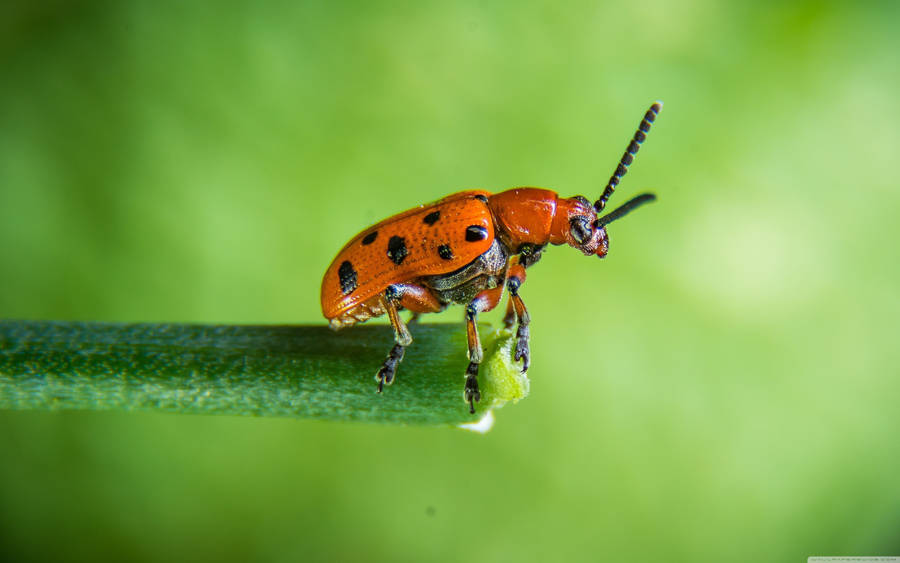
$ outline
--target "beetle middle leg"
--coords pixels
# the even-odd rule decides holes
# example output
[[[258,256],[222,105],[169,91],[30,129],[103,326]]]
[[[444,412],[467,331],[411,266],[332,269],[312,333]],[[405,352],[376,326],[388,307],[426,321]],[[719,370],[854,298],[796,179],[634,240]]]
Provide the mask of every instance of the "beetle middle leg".
[[[481,397],[477,380],[479,366],[483,359],[483,351],[477,329],[476,318],[478,313],[490,311],[498,305],[502,297],[503,284],[495,288],[484,290],[476,295],[466,308],[468,354],[470,362],[466,371],[466,379],[464,395],[465,399],[470,405],[470,413],[475,414],[474,403],[480,401]]]
[[[518,292],[526,277],[525,268],[520,264],[515,264],[510,267],[507,282],[507,287],[509,291],[509,300],[506,315],[504,319],[507,328],[511,328],[514,321],[519,320],[516,334],[517,341],[514,359],[523,361],[522,372],[526,372],[530,364],[529,330],[530,316],[524,303]]]
[[[412,311],[415,316],[420,313],[441,311],[444,307],[431,292],[421,286],[410,284],[388,286],[383,295],[382,300],[395,334],[395,343],[375,377],[378,384],[377,392],[381,393],[385,384],[392,385],[397,367],[404,357],[405,350],[412,342],[412,337],[406,324],[400,318],[397,307],[399,305]]]

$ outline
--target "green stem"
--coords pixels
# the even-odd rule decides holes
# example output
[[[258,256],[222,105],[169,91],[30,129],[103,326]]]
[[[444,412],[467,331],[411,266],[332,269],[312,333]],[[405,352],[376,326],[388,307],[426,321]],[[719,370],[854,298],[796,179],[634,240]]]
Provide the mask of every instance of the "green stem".
[[[374,376],[392,345],[392,332],[389,326],[361,326],[335,333],[323,326],[226,326],[162,324],[121,324],[33,321],[0,321],[0,409],[71,410],[134,410],[188,413],[297,417],[398,424],[453,425],[476,422],[492,409],[527,395],[528,382],[510,356],[514,339],[509,331],[481,331],[486,356],[479,375],[483,396],[472,416],[462,398],[466,360],[465,328],[461,325],[413,325],[414,342],[398,370],[397,380],[380,395],[375,393]]]

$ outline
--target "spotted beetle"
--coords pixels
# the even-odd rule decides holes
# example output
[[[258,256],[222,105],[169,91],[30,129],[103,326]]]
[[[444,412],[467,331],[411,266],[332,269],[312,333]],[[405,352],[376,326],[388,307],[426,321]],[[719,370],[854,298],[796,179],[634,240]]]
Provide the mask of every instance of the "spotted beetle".
[[[608,252],[609,241],[605,226],[656,197],[650,193],[638,195],[610,213],[598,217],[635,156],[663,105],[659,101],[650,106],[599,199],[592,204],[584,197],[560,198],[555,191],[530,187],[516,188],[495,194],[485,191],[464,191],[390,217],[356,235],[340,251],[325,273],[321,290],[322,312],[335,330],[387,314],[395,333],[395,343],[376,375],[378,393],[393,382],[396,370],[413,338],[397,312],[405,308],[413,313],[410,322],[422,313],[440,312],[453,303],[465,304],[469,363],[463,395],[472,414],[480,395],[477,376],[483,354],[476,326],[477,314],[494,309],[500,302],[505,288],[510,292],[504,322],[509,329],[518,321],[515,361],[521,360],[524,373],[530,364],[529,337],[530,316],[519,293],[527,268],[537,262],[546,246],[567,244],[585,253],[603,258]]]

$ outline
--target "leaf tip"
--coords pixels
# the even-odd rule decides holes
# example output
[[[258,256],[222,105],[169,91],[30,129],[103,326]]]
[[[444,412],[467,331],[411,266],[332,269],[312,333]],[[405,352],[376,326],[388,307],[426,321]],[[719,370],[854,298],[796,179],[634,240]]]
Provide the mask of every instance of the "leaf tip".
[[[487,433],[493,426],[495,419],[493,414],[493,410],[487,410],[487,411],[482,417],[482,418],[475,422],[471,422],[463,423],[458,425],[459,428],[481,434]]]

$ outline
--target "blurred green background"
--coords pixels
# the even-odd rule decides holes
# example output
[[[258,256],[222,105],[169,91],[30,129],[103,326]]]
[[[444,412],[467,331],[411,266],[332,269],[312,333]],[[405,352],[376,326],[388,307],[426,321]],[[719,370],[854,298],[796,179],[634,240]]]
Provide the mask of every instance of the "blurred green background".
[[[102,413],[0,413],[0,552],[5,559],[450,561],[579,560],[804,561],[809,555],[900,554],[900,369],[900,283],[898,159],[900,152],[900,14],[896,3],[542,2],[6,2],[0,10],[0,316],[7,318],[246,323],[322,323],[318,303],[321,274],[346,239],[380,218],[461,189],[535,185],[597,197],[648,103],[661,98],[667,106],[612,205],[649,187],[661,200],[611,227],[611,255],[601,262],[565,248],[550,249],[521,292],[533,315],[532,396],[498,412],[496,428],[485,437],[455,430],[240,418]],[[435,319],[458,321],[459,307]]]

